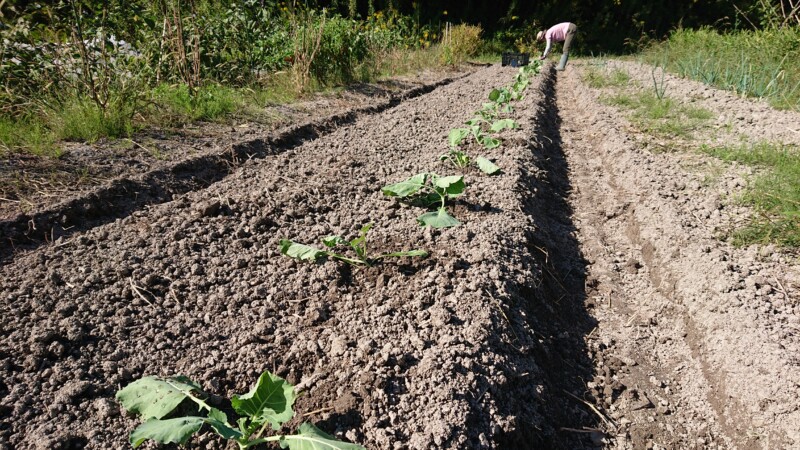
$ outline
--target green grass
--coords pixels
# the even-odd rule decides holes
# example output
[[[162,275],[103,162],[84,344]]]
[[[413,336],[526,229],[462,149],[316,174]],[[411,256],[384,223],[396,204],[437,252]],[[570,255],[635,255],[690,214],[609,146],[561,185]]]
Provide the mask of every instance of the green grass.
[[[232,112],[244,102],[241,92],[233,88],[216,85],[202,86],[193,93],[187,85],[167,85],[163,84],[154,89],[152,96],[152,102],[155,108],[148,112],[148,116],[155,118],[161,116],[165,117],[170,124],[177,124],[198,121],[212,121],[223,117]]]
[[[94,142],[103,137],[118,137],[129,136],[133,131],[132,116],[134,108],[132,104],[126,104],[120,101],[111,103],[104,111],[92,101],[86,98],[77,98],[67,103],[64,108],[49,115],[46,121],[56,140],[60,140]]]
[[[767,99],[775,108],[800,110],[800,26],[754,31],[738,31],[722,34],[710,28],[695,30],[677,29],[668,39],[645,50],[641,55],[647,63],[663,66],[674,73],[742,94]]]
[[[472,57],[469,57],[467,61],[480,64],[494,64],[502,62],[502,54],[494,52],[482,52]]]
[[[57,158],[61,156],[62,152],[55,144],[55,138],[52,132],[42,124],[24,119],[15,120],[7,117],[0,117],[0,156],[13,152],[25,152],[40,156]]]
[[[761,168],[760,174],[754,177],[742,199],[745,203],[754,207],[758,214],[748,226],[734,232],[732,237],[735,244],[744,245],[755,243],[771,243],[792,247],[800,247],[800,148],[767,143],[760,143],[753,145],[744,144],[734,147],[701,147],[704,152],[726,161],[736,162]]]
[[[662,137],[676,137],[691,139],[693,131],[704,126],[714,116],[711,112],[704,109],[681,104],[666,96],[660,98],[651,92],[643,91],[635,93],[620,92],[602,99],[605,103],[631,110],[631,121],[643,131]]]
[[[631,79],[630,75],[622,69],[616,69],[610,72],[596,67],[588,67],[584,72],[583,81],[593,88],[619,87],[623,87],[629,84]]]

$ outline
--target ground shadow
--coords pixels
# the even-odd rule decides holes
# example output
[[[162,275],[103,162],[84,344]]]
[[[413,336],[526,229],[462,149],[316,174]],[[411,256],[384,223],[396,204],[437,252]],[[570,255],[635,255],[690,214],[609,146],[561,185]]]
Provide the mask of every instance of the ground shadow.
[[[585,402],[586,383],[593,379],[594,368],[585,340],[597,324],[586,309],[586,262],[581,252],[572,210],[568,200],[572,188],[569,177],[569,166],[564,154],[560,132],[561,120],[556,102],[556,77],[551,65],[544,73],[543,93],[546,98],[533,124],[531,149],[535,167],[531,167],[523,184],[527,193],[524,208],[534,224],[533,230],[528,237],[527,248],[541,275],[536,285],[523,287],[520,292],[518,317],[509,319],[523,325],[517,333],[535,333],[531,346],[524,351],[539,369],[538,376],[517,381],[538,385],[537,398],[526,400],[538,403],[539,420],[529,424],[519,423],[514,432],[502,436],[500,448],[513,449],[576,449],[597,447],[602,434],[576,431],[600,427],[600,418]],[[525,406],[510,404],[508,414],[518,414],[512,407],[524,411]]]

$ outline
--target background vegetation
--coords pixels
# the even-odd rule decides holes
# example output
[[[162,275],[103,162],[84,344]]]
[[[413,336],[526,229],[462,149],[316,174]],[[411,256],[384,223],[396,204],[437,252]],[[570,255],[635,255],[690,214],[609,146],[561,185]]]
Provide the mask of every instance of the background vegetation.
[[[579,24],[577,50],[586,54],[645,50],[647,56],[674,71],[753,95],[770,97],[779,107],[796,107],[800,95],[797,0],[677,0],[669,3],[638,0],[521,2],[517,0],[478,1],[340,0],[298,2],[289,0],[19,0],[0,4],[0,152],[20,151],[59,156],[55,142],[67,139],[92,141],[105,136],[124,136],[147,124],[172,125],[194,120],[210,120],[250,106],[260,107],[275,100],[286,101],[313,90],[424,68],[457,64],[482,52],[493,54],[508,50],[537,52],[533,36],[542,26],[568,20]]]

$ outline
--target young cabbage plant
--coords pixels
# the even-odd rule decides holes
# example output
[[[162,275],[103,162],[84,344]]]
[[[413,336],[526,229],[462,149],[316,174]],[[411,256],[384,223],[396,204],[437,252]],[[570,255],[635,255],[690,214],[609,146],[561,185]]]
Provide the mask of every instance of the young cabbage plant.
[[[117,392],[116,397],[127,411],[138,414],[143,421],[130,435],[130,442],[134,449],[147,440],[152,440],[162,444],[175,444],[184,445],[197,432],[206,425],[223,439],[235,441],[241,450],[269,443],[278,443],[283,449],[298,450],[322,449],[329,450],[364,450],[363,446],[342,442],[325,433],[309,422],[303,423],[295,435],[264,435],[268,428],[277,431],[294,416],[293,405],[297,396],[293,386],[281,378],[265,371],[250,392],[232,397],[231,406],[240,417],[232,425],[224,412],[211,406],[202,398],[206,396],[199,385],[184,376],[166,377],[148,376],[133,382]],[[199,406],[198,414],[165,419],[187,398]]]
[[[473,159],[465,153],[459,150],[450,150],[447,154],[440,155],[440,160],[445,161],[449,161],[458,168],[465,168],[473,164],[481,171],[489,175],[495,175],[500,173],[500,168],[485,157],[478,157]]]
[[[501,119],[493,122],[490,126],[490,132],[496,133],[506,129],[519,129],[519,124],[512,119]]]
[[[449,161],[457,167],[461,168],[465,168],[470,165],[471,159],[467,154],[462,151],[454,149],[451,149],[448,153],[440,155],[440,161]]]
[[[349,246],[351,250],[355,252],[356,257],[349,257],[330,250],[323,250],[286,239],[280,240],[280,250],[282,254],[300,260],[315,261],[324,257],[330,257],[352,265],[361,266],[371,266],[384,258],[397,257],[428,257],[428,252],[424,250],[418,250],[402,251],[383,254],[372,257],[368,254],[367,241],[367,234],[374,224],[370,223],[363,226],[358,237],[349,242],[340,236],[332,235],[322,239],[323,244],[330,249],[340,246]]]
[[[461,223],[448,213],[446,207],[447,200],[453,199],[461,195],[466,187],[462,176],[451,176],[441,177],[432,173],[420,173],[398,183],[385,186],[381,189],[384,195],[398,198],[413,204],[430,208],[435,206],[437,210],[426,213],[417,218],[418,223],[423,226],[430,226],[434,228],[443,228],[456,226]]]
[[[473,136],[479,144],[488,149],[492,149],[497,147],[501,144],[500,140],[485,133],[480,125],[474,124],[464,128],[456,128],[451,130],[448,135],[448,141],[451,147],[456,147],[462,144],[469,135]]]

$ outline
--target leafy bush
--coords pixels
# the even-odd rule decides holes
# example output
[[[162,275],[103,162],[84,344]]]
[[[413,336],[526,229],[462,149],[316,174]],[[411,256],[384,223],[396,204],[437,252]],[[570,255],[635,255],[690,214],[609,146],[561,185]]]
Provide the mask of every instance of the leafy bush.
[[[315,79],[323,85],[342,84],[362,78],[358,72],[362,64],[371,56],[368,35],[361,27],[357,21],[335,16],[330,18],[325,22],[318,53],[311,64],[311,71]],[[316,21],[312,26],[319,26],[320,21]]]
[[[481,35],[483,30],[480,25],[474,25],[460,24],[450,28],[449,34],[445,34],[441,44],[442,60],[445,64],[458,64],[475,55],[480,51],[482,46]]]

